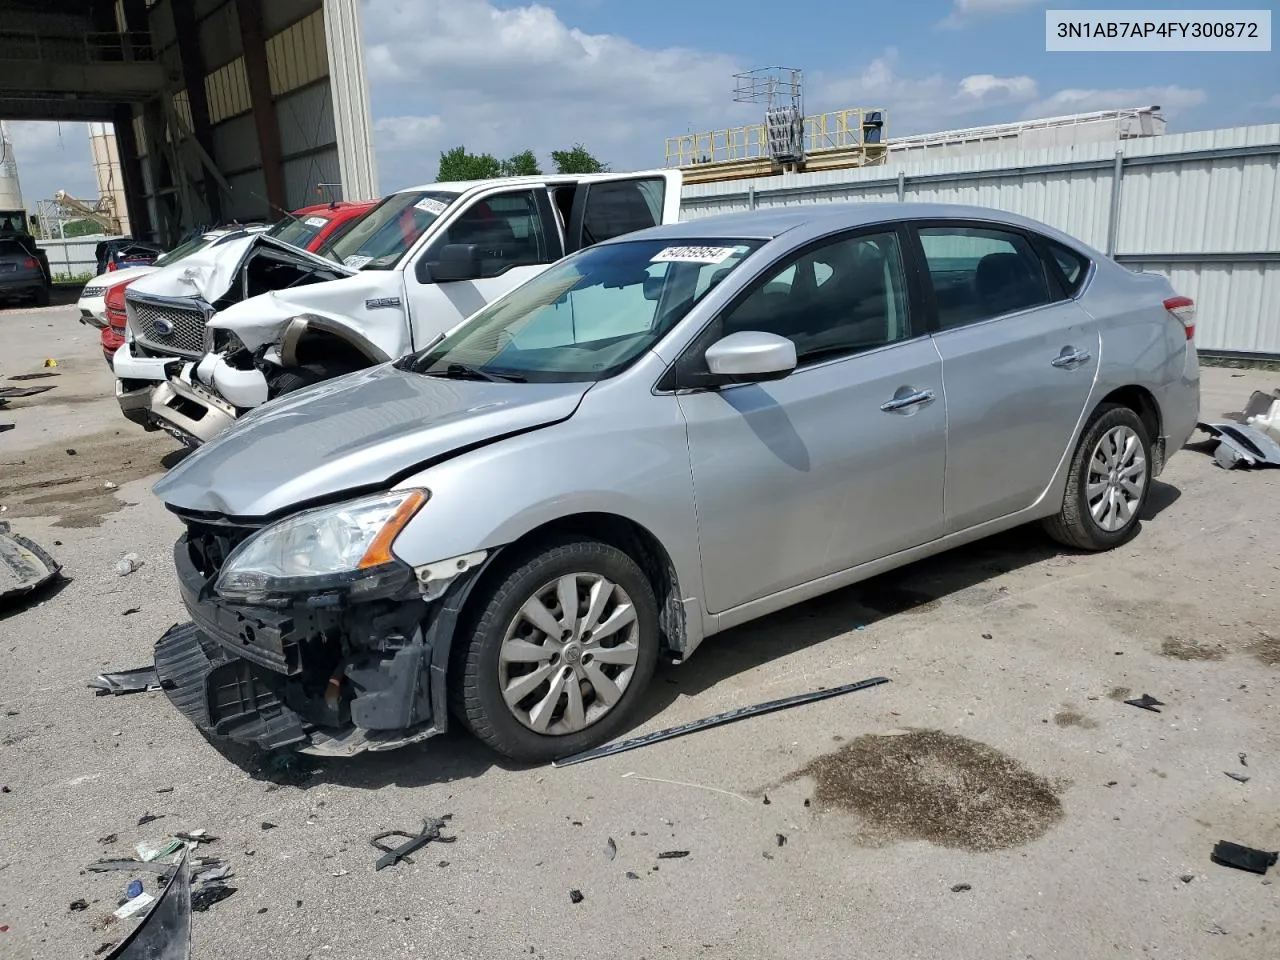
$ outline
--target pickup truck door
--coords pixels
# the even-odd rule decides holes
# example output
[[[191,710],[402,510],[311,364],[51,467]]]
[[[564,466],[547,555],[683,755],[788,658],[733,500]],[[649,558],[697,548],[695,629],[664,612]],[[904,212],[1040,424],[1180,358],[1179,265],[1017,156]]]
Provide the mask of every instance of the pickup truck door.
[[[679,218],[682,178],[679,171],[651,171],[624,175],[594,175],[585,177],[575,190],[566,237],[567,253],[635,231],[663,224],[676,222]]]
[[[541,272],[563,255],[562,237],[545,186],[523,186],[486,192],[459,205],[405,270],[405,286],[413,348],[419,349],[493,300]],[[439,259],[444,248],[451,245],[474,245],[479,251],[479,276],[473,279],[440,282],[431,278],[430,264]]]

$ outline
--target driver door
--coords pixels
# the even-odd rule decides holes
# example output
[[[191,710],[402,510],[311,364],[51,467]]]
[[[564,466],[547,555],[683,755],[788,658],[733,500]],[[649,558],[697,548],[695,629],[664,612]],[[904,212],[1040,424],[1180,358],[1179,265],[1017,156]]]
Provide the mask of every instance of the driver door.
[[[438,335],[542,271],[562,256],[561,240],[545,186],[495,192],[478,197],[454,214],[445,227],[436,233],[405,277],[413,349],[420,349]],[[478,252],[477,278],[438,283],[431,278],[429,264],[439,258],[446,245],[473,245]]]

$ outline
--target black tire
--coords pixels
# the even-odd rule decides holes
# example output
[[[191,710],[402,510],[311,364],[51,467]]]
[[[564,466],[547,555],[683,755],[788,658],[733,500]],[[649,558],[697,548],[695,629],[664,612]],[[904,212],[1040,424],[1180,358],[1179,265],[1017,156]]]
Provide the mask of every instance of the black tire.
[[[1053,539],[1066,546],[1088,551],[1105,551],[1124,544],[1136,535],[1140,526],[1140,516],[1149,494],[1151,482],[1151,442],[1146,428],[1140,417],[1130,408],[1113,404],[1102,404],[1095,412],[1084,430],[1072,460],[1060,512],[1044,521],[1044,528]],[[1119,426],[1132,430],[1140,442],[1144,461],[1142,490],[1130,516],[1123,526],[1115,530],[1107,530],[1095,520],[1089,506],[1087,495],[1089,464],[1100,441],[1107,433]]]
[[[513,559],[505,570],[496,572],[483,595],[476,596],[475,615],[455,640],[450,682],[453,712],[474,735],[503,756],[522,762],[543,762],[585,750],[612,739],[628,725],[654,673],[660,645],[658,608],[650,582],[634,560],[618,548],[592,539],[566,538],[542,544],[534,551]],[[616,704],[593,723],[578,731],[556,735],[540,734],[517,719],[505,702],[500,684],[499,655],[507,630],[526,601],[566,575],[575,573],[602,576],[626,592],[636,613],[638,657],[631,677]]]
[[[353,371],[353,368],[342,367],[328,364],[311,364],[303,366],[287,368],[276,374],[270,381],[270,395],[272,399],[279,396],[299,390]]]
[[[33,301],[36,307],[47,307],[50,303],[50,289],[46,286],[41,288],[33,295]]]

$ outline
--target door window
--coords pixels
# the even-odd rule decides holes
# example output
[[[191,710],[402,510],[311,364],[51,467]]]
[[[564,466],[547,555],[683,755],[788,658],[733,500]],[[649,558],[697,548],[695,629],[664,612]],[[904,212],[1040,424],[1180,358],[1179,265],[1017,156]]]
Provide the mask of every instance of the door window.
[[[531,191],[521,191],[486,197],[477,201],[461,213],[432,244],[424,259],[428,261],[437,257],[445,245],[475,245],[479,251],[482,277],[495,277],[514,267],[546,263],[551,261],[547,236],[535,194]]]
[[[621,180],[586,184],[582,187],[586,192],[582,228],[582,246],[587,246],[660,224],[665,197],[666,181],[663,177],[644,180]]]
[[[911,337],[902,257],[897,234],[891,231],[845,238],[804,253],[769,274],[766,280],[724,318],[722,335],[745,331],[762,331],[786,337],[794,342],[799,365],[875,348]]]
[[[1041,260],[1027,240],[1017,233],[979,227],[950,226],[923,228],[918,231],[935,295],[939,329],[946,330],[1048,303],[1052,300]]]

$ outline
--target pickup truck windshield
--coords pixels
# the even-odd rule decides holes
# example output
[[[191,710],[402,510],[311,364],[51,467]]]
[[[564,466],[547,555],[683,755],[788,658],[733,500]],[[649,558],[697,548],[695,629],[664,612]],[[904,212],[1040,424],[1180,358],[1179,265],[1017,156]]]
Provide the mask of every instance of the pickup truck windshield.
[[[354,269],[392,269],[405,253],[458,196],[454,193],[435,191],[408,191],[392,194],[383,200],[326,251],[329,256]]]
[[[280,221],[267,231],[267,235],[300,249],[306,250],[318,233],[327,226],[329,219],[319,215],[293,216]]]
[[[429,375],[459,378],[546,382],[596,381],[606,379],[622,371],[669,332],[709,291],[736,269],[764,241],[731,239],[651,240],[611,243],[592,247],[566,259],[475,314],[467,323],[433,347],[412,358],[407,368]]]

